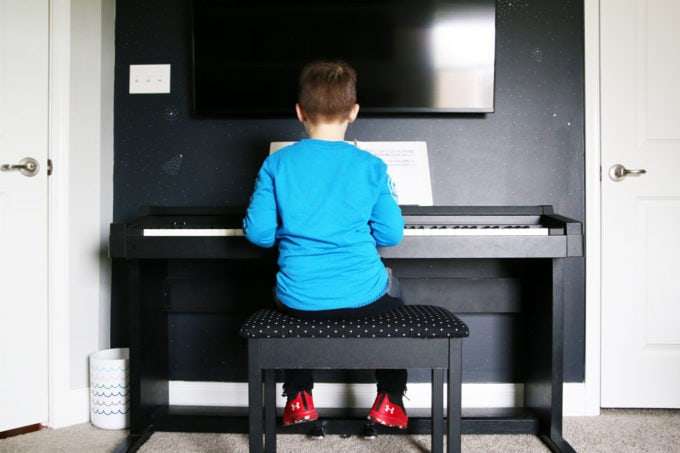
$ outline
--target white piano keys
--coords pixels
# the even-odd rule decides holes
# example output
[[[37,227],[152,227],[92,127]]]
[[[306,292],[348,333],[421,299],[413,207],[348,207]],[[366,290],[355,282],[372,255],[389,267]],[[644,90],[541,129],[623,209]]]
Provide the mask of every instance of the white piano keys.
[[[245,235],[242,229],[216,228],[171,228],[167,229],[157,228],[147,228],[143,230],[143,236],[150,237],[240,237]]]
[[[406,227],[404,230],[404,236],[496,236],[545,236],[549,235],[549,228],[538,226],[457,226],[435,227],[426,226],[424,227]]]
[[[467,227],[457,226],[455,227],[450,226],[446,227],[406,227],[404,230],[404,236],[544,236],[549,235],[549,229],[541,226],[485,226]],[[143,236],[148,237],[243,237],[244,233],[242,229],[208,228],[147,228],[143,230]]]

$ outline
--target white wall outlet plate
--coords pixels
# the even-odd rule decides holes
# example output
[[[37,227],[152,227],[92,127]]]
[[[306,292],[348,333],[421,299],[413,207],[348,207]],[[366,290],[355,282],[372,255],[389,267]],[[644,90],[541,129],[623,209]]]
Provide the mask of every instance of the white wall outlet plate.
[[[151,65],[130,65],[129,82],[129,94],[162,93],[170,93],[170,82],[171,64],[153,64]]]

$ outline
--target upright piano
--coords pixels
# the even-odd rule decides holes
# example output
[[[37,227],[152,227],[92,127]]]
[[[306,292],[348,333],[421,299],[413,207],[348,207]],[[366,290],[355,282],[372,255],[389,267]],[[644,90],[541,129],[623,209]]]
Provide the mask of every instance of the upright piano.
[[[511,348],[518,356],[511,380],[521,379],[524,385],[523,407],[509,409],[463,410],[462,433],[536,433],[552,451],[574,451],[562,437],[564,268],[566,258],[583,256],[582,223],[554,213],[551,206],[403,206],[402,211],[405,222],[404,238],[398,246],[378,249],[382,258],[401,280],[406,303],[441,305],[461,314],[498,313],[522,313],[519,338]],[[164,277],[174,261],[226,260],[233,264],[225,269],[239,270],[250,262],[267,262],[273,275],[275,260],[272,251],[253,246],[245,238],[240,225],[245,211],[241,208],[210,208],[150,207],[143,209],[138,218],[128,222],[112,223],[110,231],[110,256],[125,276],[126,290],[122,296],[128,309],[129,323],[131,419],[130,435],[120,449],[133,449],[155,430],[198,430],[247,432],[246,417],[234,417],[227,425],[206,417],[191,417],[168,403],[168,370],[172,368],[173,354],[169,345],[167,313],[176,305],[166,297],[173,287]],[[243,316],[271,302],[271,287],[254,289],[256,304],[244,304],[236,311]],[[246,370],[245,356],[237,353],[229,365],[231,369]],[[428,425],[415,420],[408,425],[412,431],[426,430]],[[242,348],[239,344],[236,316],[231,347]],[[236,287],[236,298],[251,297]],[[470,340],[485,332],[476,332],[472,322]],[[465,370],[464,375],[474,376],[475,370]],[[202,408],[190,408],[200,414]]]

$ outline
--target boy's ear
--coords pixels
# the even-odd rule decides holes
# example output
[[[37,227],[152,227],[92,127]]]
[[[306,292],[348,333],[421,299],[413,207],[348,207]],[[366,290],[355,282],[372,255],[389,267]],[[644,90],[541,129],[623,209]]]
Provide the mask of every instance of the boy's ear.
[[[358,103],[355,103],[350,112],[349,119],[348,117],[349,123],[351,123],[356,120],[357,117],[359,112],[360,107]]]
[[[303,123],[307,120],[306,114],[304,112],[302,108],[299,103],[296,103],[295,107],[297,116],[299,121]]]

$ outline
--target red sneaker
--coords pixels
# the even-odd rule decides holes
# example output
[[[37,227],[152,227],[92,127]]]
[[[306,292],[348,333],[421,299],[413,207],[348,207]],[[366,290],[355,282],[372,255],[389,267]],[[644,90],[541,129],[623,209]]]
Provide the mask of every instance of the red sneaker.
[[[390,427],[396,427],[402,429],[406,428],[408,423],[408,418],[404,408],[390,401],[387,393],[379,393],[369,414],[368,419],[380,424]]]
[[[318,415],[315,409],[311,395],[305,391],[299,391],[294,399],[287,402],[283,415],[283,424],[284,426],[316,420],[318,419]]]

